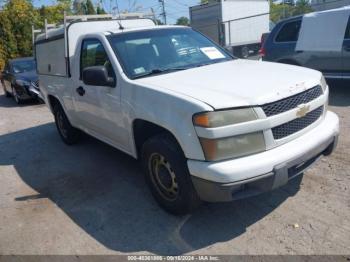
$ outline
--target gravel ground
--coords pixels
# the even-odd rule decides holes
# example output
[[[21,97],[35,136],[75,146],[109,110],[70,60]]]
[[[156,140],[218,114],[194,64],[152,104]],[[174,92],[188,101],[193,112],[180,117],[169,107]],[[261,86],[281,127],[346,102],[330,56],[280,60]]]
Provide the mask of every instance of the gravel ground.
[[[88,136],[79,145],[68,147],[62,143],[56,131],[51,113],[45,106],[29,103],[19,106],[0,92],[0,254],[98,254],[151,253],[164,255],[199,254],[349,254],[350,238],[350,83],[331,83],[330,109],[338,114],[341,120],[341,134],[337,150],[332,156],[322,159],[302,176],[281,189],[257,197],[225,204],[206,204],[195,213],[184,217],[174,217],[161,210],[153,200],[145,184],[137,161],[118,151]]]

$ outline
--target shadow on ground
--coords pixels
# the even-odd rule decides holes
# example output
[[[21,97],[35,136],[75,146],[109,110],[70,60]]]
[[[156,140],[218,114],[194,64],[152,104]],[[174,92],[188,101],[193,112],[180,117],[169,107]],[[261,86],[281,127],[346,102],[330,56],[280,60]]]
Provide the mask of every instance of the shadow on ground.
[[[343,107],[346,106],[350,106],[350,81],[348,80],[327,80],[327,82],[330,88],[329,104],[332,106],[339,106]]]
[[[21,104],[17,104],[13,98],[14,97],[7,97],[4,95],[0,95],[0,108],[12,108],[16,107],[29,106],[34,105],[41,104],[43,103],[36,101],[38,100],[30,100],[22,101]],[[1,89],[1,84],[0,87]]]
[[[13,165],[23,181],[39,193],[28,196],[17,196],[16,201],[34,201],[39,198],[48,198],[64,211],[76,224],[92,237],[108,248],[116,251],[125,252],[146,251],[164,255],[177,255],[202,248],[220,242],[231,240],[244,233],[248,227],[264,217],[272,211],[289,197],[294,195],[299,189],[301,178],[293,181],[283,188],[261,196],[245,200],[222,204],[206,204],[193,214],[185,217],[175,217],[164,212],[157,206],[146,187],[137,161],[109,146],[89,137],[84,138],[80,144],[70,147],[63,144],[59,138],[53,123],[51,123],[0,136],[0,165]]]

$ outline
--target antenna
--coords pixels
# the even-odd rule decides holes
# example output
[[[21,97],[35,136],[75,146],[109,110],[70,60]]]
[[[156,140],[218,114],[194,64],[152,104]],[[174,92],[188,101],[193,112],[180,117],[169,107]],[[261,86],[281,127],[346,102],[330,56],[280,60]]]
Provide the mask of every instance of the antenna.
[[[114,0],[116,1],[116,7],[118,14],[119,22],[118,20],[119,28],[120,30],[124,30],[125,29],[121,23],[121,16],[118,3],[118,0]]]

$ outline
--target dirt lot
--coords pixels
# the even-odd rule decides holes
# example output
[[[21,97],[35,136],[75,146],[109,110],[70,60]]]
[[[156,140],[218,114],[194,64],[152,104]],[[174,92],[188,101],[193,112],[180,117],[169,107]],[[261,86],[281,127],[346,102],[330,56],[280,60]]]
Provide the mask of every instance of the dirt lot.
[[[350,83],[332,83],[330,104],[341,120],[341,135],[337,150],[331,157],[322,159],[300,179],[295,180],[283,188],[258,197],[226,204],[207,204],[195,213],[185,217],[174,217],[161,210],[154,201],[146,187],[137,161],[94,139],[87,137],[78,145],[69,147],[62,143],[56,131],[51,114],[45,106],[31,103],[19,106],[0,92],[0,254],[115,254],[128,253],[183,254],[187,253],[198,254],[350,254]]]

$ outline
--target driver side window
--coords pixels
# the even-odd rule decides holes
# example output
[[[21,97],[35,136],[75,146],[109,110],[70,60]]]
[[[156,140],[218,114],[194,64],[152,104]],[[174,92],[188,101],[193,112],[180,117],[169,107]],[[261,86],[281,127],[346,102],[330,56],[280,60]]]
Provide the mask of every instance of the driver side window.
[[[82,73],[85,68],[93,66],[103,66],[107,69],[109,78],[110,77],[115,78],[115,74],[112,65],[104,48],[102,44],[99,40],[95,39],[88,39],[83,41],[82,46],[81,52],[80,71],[80,78],[82,78]]]

